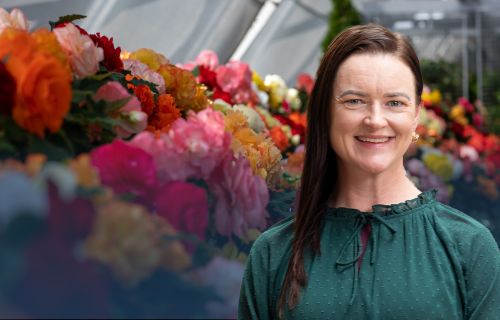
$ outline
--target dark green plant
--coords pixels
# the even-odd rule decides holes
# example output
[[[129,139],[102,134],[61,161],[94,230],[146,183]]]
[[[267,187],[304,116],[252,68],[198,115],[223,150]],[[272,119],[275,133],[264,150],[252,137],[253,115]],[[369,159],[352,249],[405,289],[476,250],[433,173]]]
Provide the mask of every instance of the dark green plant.
[[[349,27],[354,25],[361,24],[361,19],[359,14],[356,9],[352,5],[351,0],[331,0],[333,9],[329,17],[329,27],[326,35],[322,42],[322,48],[324,52],[330,43],[340,32]]]

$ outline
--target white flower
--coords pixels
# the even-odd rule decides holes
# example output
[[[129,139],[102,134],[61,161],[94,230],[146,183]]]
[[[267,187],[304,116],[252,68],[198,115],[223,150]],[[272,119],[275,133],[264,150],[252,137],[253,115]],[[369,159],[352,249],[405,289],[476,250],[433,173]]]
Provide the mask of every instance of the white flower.
[[[35,180],[42,188],[46,188],[47,182],[49,181],[55,184],[58,190],[59,195],[63,200],[67,201],[71,200],[74,196],[78,185],[77,179],[73,171],[72,171],[67,167],[62,164],[55,162],[48,162],[37,176]]]
[[[0,33],[6,28],[10,27],[11,28],[19,29],[28,31],[29,27],[29,23],[25,17],[23,12],[17,8],[12,10],[10,14],[4,9],[0,7]]]
[[[294,88],[291,88],[287,90],[286,98],[285,98],[288,103],[290,107],[293,111],[297,111],[301,109],[302,103],[299,96],[299,92],[298,90]]]

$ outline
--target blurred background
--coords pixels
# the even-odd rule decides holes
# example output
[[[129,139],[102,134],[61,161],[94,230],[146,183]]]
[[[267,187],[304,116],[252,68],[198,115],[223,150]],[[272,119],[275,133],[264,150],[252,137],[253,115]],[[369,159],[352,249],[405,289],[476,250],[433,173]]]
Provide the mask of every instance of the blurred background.
[[[465,212],[486,226],[499,243],[500,239],[500,0],[94,0],[0,0],[0,53],[0,317],[138,317],[235,318],[241,279],[249,248],[261,232],[292,213],[303,162],[307,103],[321,55],[332,39],[344,28],[361,23],[375,22],[409,37],[421,61],[425,85],[419,131],[420,140],[410,148],[404,160],[409,176],[421,190],[437,189],[437,199]],[[20,119],[19,103],[28,93],[18,89],[25,71],[33,75],[36,71],[23,54],[32,49],[31,56],[56,56],[62,66],[55,78],[64,79],[43,103],[32,105],[32,118]],[[73,13],[87,16],[73,21],[77,29],[58,18]],[[29,30],[29,36],[3,32],[6,25]],[[32,78],[35,86],[53,75],[48,72]],[[11,13],[17,8],[25,15],[29,29],[19,14]],[[36,33],[39,28],[50,28],[50,34]]]

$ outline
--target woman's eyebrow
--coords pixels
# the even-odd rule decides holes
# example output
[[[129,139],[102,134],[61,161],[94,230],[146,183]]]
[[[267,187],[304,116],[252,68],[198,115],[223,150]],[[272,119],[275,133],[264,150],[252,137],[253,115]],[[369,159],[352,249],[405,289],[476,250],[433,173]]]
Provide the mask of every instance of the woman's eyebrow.
[[[365,93],[360,91],[352,90],[346,90],[336,97],[336,98],[340,98],[345,96],[348,95],[357,95],[362,97],[366,97],[368,95]]]
[[[390,93],[384,94],[384,97],[392,98],[395,97],[402,97],[400,96],[407,98],[408,100],[412,100],[411,99],[407,94],[400,92],[394,92]]]

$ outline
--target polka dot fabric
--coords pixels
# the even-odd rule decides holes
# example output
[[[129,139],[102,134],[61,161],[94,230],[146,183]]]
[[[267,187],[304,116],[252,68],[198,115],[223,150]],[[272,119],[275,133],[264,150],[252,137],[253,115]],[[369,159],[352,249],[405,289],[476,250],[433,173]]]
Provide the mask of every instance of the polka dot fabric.
[[[474,319],[479,320],[500,319],[500,252],[496,242],[488,229],[469,216],[437,201],[434,190],[422,193],[418,198],[394,205],[375,205],[372,212],[366,213],[347,208],[329,208],[324,215],[324,225],[321,237],[321,256],[306,254],[305,269],[308,275],[308,282],[297,307],[284,313],[287,319],[413,319]],[[291,217],[270,228],[257,239],[250,252],[240,294],[239,319],[277,319],[276,304],[290,256],[294,221]],[[366,249],[362,248],[361,230],[369,223],[371,228]]]

